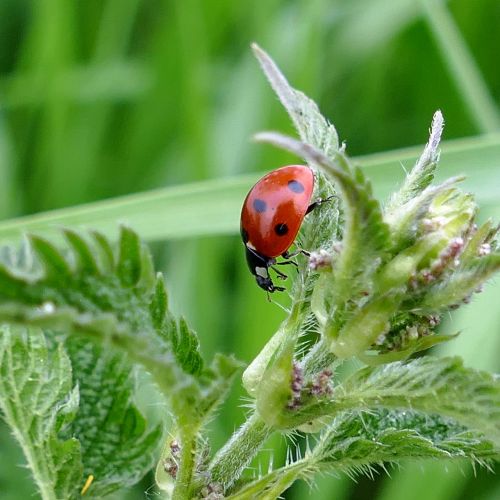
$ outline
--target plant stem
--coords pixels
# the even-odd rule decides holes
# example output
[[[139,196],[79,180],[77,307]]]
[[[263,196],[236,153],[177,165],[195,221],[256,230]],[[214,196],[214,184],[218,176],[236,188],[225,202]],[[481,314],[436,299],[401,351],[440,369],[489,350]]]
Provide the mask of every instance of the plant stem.
[[[180,460],[178,473],[176,478],[175,485],[172,495],[172,500],[187,500],[191,498],[190,494],[193,472],[195,464],[196,449],[196,432],[188,432],[184,429],[181,433],[181,443]]]
[[[239,477],[243,470],[257,453],[270,435],[272,431],[262,420],[256,410],[247,420],[233,435],[223,448],[218,452],[212,461],[210,468],[212,481],[221,484],[225,490],[231,486]]]
[[[243,500],[251,498],[259,498],[262,500],[278,498],[299,476],[303,470],[308,464],[307,460],[303,459],[281,468],[277,469],[261,478],[252,482],[245,486],[236,493],[228,497],[228,500]]]
[[[301,362],[301,364],[305,374],[314,374],[325,368],[329,367],[337,359],[335,355],[330,352],[327,344],[322,337],[317,343],[313,345],[309,352],[305,355]]]
[[[29,438],[29,432],[24,424],[17,427],[13,424],[16,420],[11,411],[7,408],[2,408],[5,412],[5,420],[12,430],[14,438],[17,440],[22,450],[42,500],[56,500],[57,498],[53,485],[51,482],[50,467],[47,457],[41,456],[37,452],[37,448]],[[21,404],[18,398],[14,396],[17,405]]]

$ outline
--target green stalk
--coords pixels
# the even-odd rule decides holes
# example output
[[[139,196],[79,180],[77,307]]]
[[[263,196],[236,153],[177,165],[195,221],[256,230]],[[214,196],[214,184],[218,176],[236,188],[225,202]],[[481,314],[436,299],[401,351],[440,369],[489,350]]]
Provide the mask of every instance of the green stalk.
[[[40,497],[44,500],[56,500],[56,495],[53,487],[47,479],[50,478],[50,466],[46,457],[41,457],[37,452],[39,449],[30,439],[29,425],[24,421],[10,411],[8,407],[3,408],[5,421],[9,426],[12,431],[14,437],[19,444],[22,450],[39,491]],[[12,396],[16,408],[22,408],[22,404],[18,394],[16,391]]]
[[[181,434],[181,446],[179,468],[175,483],[174,489],[172,495],[172,500],[187,500],[191,497],[190,493],[195,465],[196,449],[196,432],[186,431],[189,427],[189,425],[184,425]]]
[[[308,461],[303,459],[274,471],[257,480],[252,482],[240,490],[235,494],[228,497],[228,500],[245,500],[251,498],[258,498],[261,500],[273,500],[279,497],[300,475],[304,468],[308,466]]]
[[[256,411],[254,412],[215,456],[210,465],[211,478],[213,482],[221,484],[226,491],[240,476],[243,470],[257,453],[273,431],[264,423]]]

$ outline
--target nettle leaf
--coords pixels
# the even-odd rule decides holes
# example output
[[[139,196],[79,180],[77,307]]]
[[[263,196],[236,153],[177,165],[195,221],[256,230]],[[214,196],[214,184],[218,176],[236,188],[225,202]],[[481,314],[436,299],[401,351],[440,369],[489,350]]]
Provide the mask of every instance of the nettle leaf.
[[[493,243],[499,232],[500,226],[494,227],[491,220],[487,220],[484,224],[479,227],[470,237],[465,246],[460,256],[461,264],[463,267],[467,267],[471,261],[476,261],[477,257],[482,255],[486,255],[492,252],[498,252],[498,250]]]
[[[435,358],[428,356],[406,362],[396,362],[379,367],[367,367],[357,371],[340,385],[335,388],[332,396],[319,401],[305,402],[303,407],[294,413],[290,412],[289,425],[298,422],[302,423],[327,415],[334,416],[341,411],[373,408],[410,409],[428,414],[434,414],[453,419],[460,424],[483,434],[493,441],[500,443],[500,378],[492,374],[464,367],[461,358]]]
[[[328,158],[333,158],[339,150],[339,141],[336,129],[321,113],[316,103],[302,92],[290,86],[285,77],[269,55],[256,44],[252,44],[252,49],[272,87],[291,119],[302,141],[313,145]],[[315,181],[314,200],[323,199],[329,199],[327,205],[311,212],[304,221],[296,241],[297,247],[311,251],[316,251],[321,249],[330,250],[334,242],[339,239],[342,231],[342,216],[339,206],[339,198],[335,196],[336,190],[331,178],[327,177],[322,171],[317,169],[315,163],[304,157],[306,161],[315,172]],[[304,311],[307,307],[313,287],[317,277],[316,273],[312,273],[305,260],[299,259],[298,266],[299,274],[295,280],[291,289],[292,300],[302,301]]]
[[[81,338],[68,338],[66,344],[80,392],[80,405],[77,417],[68,428],[67,434],[76,437],[81,443],[84,477],[94,476],[94,480],[88,490],[88,494],[95,496],[104,496],[115,490],[136,484],[153,465],[161,438],[162,430],[160,426],[154,427],[147,425],[145,419],[133,403],[133,395],[135,387],[135,370],[128,359],[121,354],[105,349],[100,345]]]
[[[64,499],[79,498],[79,493],[83,485],[82,464],[80,444],[75,437],[63,438],[74,419],[79,406],[79,394],[78,387],[73,387],[71,363],[62,345],[58,344],[54,349],[50,349],[42,332],[37,329],[11,328],[3,324],[0,328],[0,406],[4,418],[23,451],[40,493],[43,499]]]
[[[390,227],[393,237],[392,253],[395,254],[415,243],[420,225],[423,219],[428,215],[430,207],[435,198],[452,189],[455,184],[462,181],[464,177],[454,177],[449,179],[437,186],[429,186],[413,198],[407,201],[403,207],[400,207],[396,210],[385,211],[384,215],[384,219]]]
[[[337,132],[334,126],[326,120],[319,110],[317,104],[303,93],[291,87],[285,77],[274,62],[267,53],[254,43],[252,49],[272,87],[290,116],[303,142],[311,144],[323,152],[326,156],[331,158],[339,149],[339,141]]]
[[[305,451],[297,449],[295,454],[290,449],[286,465],[233,490],[227,498],[234,500],[243,500],[249,498],[277,498],[297,479],[311,480],[318,473],[342,472],[352,478],[363,473],[372,478],[377,466],[385,471],[385,464],[398,463],[403,460],[416,459],[469,460],[472,464],[487,465],[500,457],[500,449],[498,445],[487,439],[479,432],[472,431],[450,420],[437,415],[430,416],[411,411],[402,412],[381,410],[371,412],[346,412],[336,417],[331,424],[318,436],[316,443],[313,439],[308,440]]]
[[[485,256],[467,259],[463,266],[459,267],[455,271],[445,282],[436,284],[429,287],[424,300],[421,306],[423,312],[431,311],[432,312],[450,306],[459,305],[462,301],[467,300],[470,295],[480,288],[483,283],[494,274],[500,270],[500,253],[493,253]]]
[[[415,165],[407,176],[403,184],[399,190],[393,194],[386,208],[386,213],[391,214],[395,214],[400,208],[420,195],[432,182],[434,178],[434,174],[439,160],[439,145],[444,125],[444,119],[440,109],[434,113],[431,127],[430,136],[422,154]]]
[[[49,242],[36,236],[29,237],[33,254],[33,266],[28,268],[5,263],[0,266],[0,319],[10,322],[41,326],[84,335],[112,346],[126,353],[131,361],[141,364],[149,371],[170,403],[174,416],[180,418],[189,416],[198,421],[205,416],[201,408],[214,407],[203,400],[205,393],[213,395],[213,384],[220,383],[222,396],[240,365],[233,358],[225,357],[225,365],[233,370],[215,370],[203,367],[196,336],[183,320],[176,322],[168,310],[167,296],[161,275],[155,275],[150,254],[131,229],[122,226],[117,252],[105,237],[97,233],[91,233],[91,242],[71,231],[65,231],[71,250],[66,255]]]
[[[317,444],[306,460],[310,462],[312,469],[327,467],[353,474],[361,472],[370,473],[373,465],[413,458],[469,459],[470,461],[484,465],[500,456],[500,449],[498,445],[484,437],[480,432],[472,431],[448,419],[436,415],[430,416],[410,411],[401,412],[393,411],[381,411],[355,414],[347,413],[337,418],[326,431],[322,433]]]

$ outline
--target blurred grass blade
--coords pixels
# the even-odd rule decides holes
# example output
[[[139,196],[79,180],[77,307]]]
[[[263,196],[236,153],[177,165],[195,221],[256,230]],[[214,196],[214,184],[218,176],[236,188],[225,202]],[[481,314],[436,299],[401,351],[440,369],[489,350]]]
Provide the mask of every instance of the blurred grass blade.
[[[107,235],[116,235],[118,231],[118,224],[123,223],[138,230],[142,238],[149,240],[172,239],[196,236],[230,233],[236,232],[239,222],[240,201],[256,176],[247,176],[214,181],[209,181],[155,190],[74,207],[56,210],[11,220],[0,223],[0,240],[17,241],[24,231],[31,231],[58,239],[60,226],[83,227],[95,229]]]
[[[136,61],[116,62],[104,64],[98,63],[85,66],[75,66],[62,72],[57,78],[54,84],[59,89],[59,96],[80,103],[111,101],[123,101],[134,100],[145,92],[151,84],[151,77],[144,65]],[[5,77],[0,80],[0,93],[2,97],[2,105],[7,108],[18,107],[43,104],[48,98],[41,83],[36,79],[32,73],[18,73],[14,76]]]
[[[451,76],[455,81],[457,87],[471,116],[475,121],[479,131],[486,133],[500,130],[500,113],[483,77],[463,37],[446,7],[440,0],[421,0],[424,12],[433,35],[442,53],[444,61],[448,65]]]
[[[5,121],[5,117],[2,109],[0,107],[0,177],[2,181],[0,184],[0,216],[4,217],[9,215],[16,209],[17,186],[14,180],[14,172],[16,165],[13,153],[13,144],[7,127]]]
[[[237,233],[239,225],[239,216],[242,200],[258,174],[201,182],[155,190],[9,220],[0,223],[0,241],[17,241],[25,231],[34,231],[45,236],[56,237],[60,226],[91,227],[109,235],[116,234],[118,223],[125,223],[138,231],[142,238],[149,241]],[[480,204],[498,204],[498,170],[500,166],[500,133],[446,142],[442,145],[440,166],[436,176],[438,180],[464,173],[468,178],[464,183],[465,189],[475,192]],[[409,169],[421,153],[421,146],[410,148],[360,157],[356,160],[366,169],[366,173],[373,181],[376,193],[380,197],[387,196],[405,176],[401,163]]]

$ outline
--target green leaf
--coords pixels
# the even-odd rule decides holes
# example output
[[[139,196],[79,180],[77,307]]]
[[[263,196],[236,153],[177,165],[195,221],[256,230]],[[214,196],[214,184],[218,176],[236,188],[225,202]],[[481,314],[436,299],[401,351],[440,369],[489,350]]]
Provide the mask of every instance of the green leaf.
[[[162,332],[162,326],[168,311],[168,298],[163,275],[159,272],[156,277],[156,281],[150,305],[150,312],[154,327],[157,331]]]
[[[476,261],[477,257],[482,254],[486,254],[491,251],[492,241],[497,237],[500,226],[493,227],[492,221],[488,220],[473,233],[462,252],[460,258],[463,266],[467,266],[470,261]]]
[[[115,262],[113,249],[109,241],[104,235],[97,231],[91,231],[91,234],[96,244],[96,249],[102,269],[106,272],[111,272],[114,270]]]
[[[434,177],[434,173],[439,159],[439,151],[438,149],[444,125],[444,120],[441,111],[437,110],[433,117],[429,140],[424,149],[422,154],[413,168],[407,176],[403,184],[399,190],[391,196],[390,202],[386,208],[386,212],[390,214],[396,212],[402,207],[422,193],[431,183]]]
[[[203,368],[203,361],[201,357],[199,342],[196,335],[188,326],[184,318],[181,317],[177,325],[172,325],[172,330],[171,334],[172,340],[172,346],[175,357],[185,372],[192,374],[200,374]]]
[[[337,417],[319,437],[316,443],[308,442],[304,453],[297,450],[296,461],[292,461],[293,453],[289,452],[289,462],[284,466],[232,490],[228,498],[234,500],[243,500],[247,498],[276,498],[297,479],[311,480],[318,473],[337,473],[342,472],[352,477],[362,474],[372,477],[374,465],[379,465],[383,467],[385,463],[397,463],[406,459],[422,459],[469,460],[472,464],[487,465],[500,457],[500,448],[479,433],[471,431],[451,421],[438,416],[424,416],[412,411],[399,412],[395,411],[371,411],[357,413],[347,412]]]
[[[126,227],[123,227],[120,234],[119,251],[119,255],[117,265],[117,274],[124,286],[134,286],[139,280],[141,272],[141,254],[140,241],[138,235],[130,229]]]
[[[99,272],[98,264],[96,259],[90,250],[89,246],[82,237],[75,231],[68,229],[64,229],[64,234],[73,251],[74,256],[78,270],[84,272],[94,275],[98,274]]]
[[[337,132],[334,126],[324,118],[314,101],[301,92],[291,87],[285,77],[274,62],[267,53],[254,43],[252,49],[272,87],[290,116],[303,142],[311,144],[323,152],[327,157],[332,158],[339,148],[339,141]]]
[[[6,421],[23,451],[40,493],[43,499],[65,499],[78,498],[83,482],[80,444],[75,437],[61,438],[73,421],[79,405],[79,392],[77,387],[73,387],[71,363],[61,343],[53,350],[49,349],[43,334],[39,329],[10,328],[4,325],[0,329],[0,407]]]
[[[90,399],[84,410],[89,419],[119,446],[120,450],[94,437],[83,421],[74,431],[85,443],[88,459],[84,464],[85,472],[98,478],[88,491],[104,494],[114,490],[121,484],[134,484],[151,464],[151,457],[159,436],[159,429],[146,430],[144,419],[130,402],[130,386],[127,378],[132,371],[131,362],[141,364],[152,376],[168,402],[177,427],[182,448],[178,476],[175,486],[176,495],[185,495],[190,487],[197,461],[196,441],[200,429],[227,393],[240,364],[230,357],[218,356],[209,368],[204,369],[197,339],[184,320],[177,322],[168,311],[166,291],[155,276],[151,257],[134,232],[122,227],[118,253],[108,251],[111,245],[101,236],[94,236],[100,257],[105,262],[99,275],[91,275],[80,265],[65,268],[62,275],[53,270],[66,259],[53,245],[38,237],[33,248],[36,257],[45,263],[45,272],[40,272],[35,265],[31,272],[6,263],[0,269],[0,320],[29,325],[42,325],[71,334],[84,335],[121,351],[113,355],[103,354],[104,373],[99,372],[99,350],[90,358],[79,359],[86,349],[75,355],[75,362],[84,373],[95,368],[97,372],[90,376],[87,395]],[[94,254],[95,250],[81,238],[73,239],[72,252],[67,256],[77,262],[84,255]],[[119,390],[119,398],[112,403],[97,400],[109,390]],[[111,374],[116,370],[120,378],[99,393],[91,393],[99,384],[110,385]],[[100,404],[104,410],[93,415],[91,411]],[[101,468],[108,476],[96,476]]]
[[[368,367],[359,370],[340,385],[334,388],[333,396],[319,401],[311,401],[294,413],[290,412],[288,425],[293,426],[324,416],[335,416],[339,411],[383,408],[407,410],[412,409],[429,415],[434,414],[453,419],[460,424],[483,434],[495,442],[500,443],[500,379],[492,374],[464,367],[460,358],[435,358],[428,356],[406,362],[396,362],[376,368]]]
[[[44,268],[47,279],[51,279],[58,280],[63,279],[70,275],[71,271],[68,263],[64,257],[51,243],[44,239],[34,235],[30,236],[30,242],[34,251],[37,255]]]
[[[133,485],[139,481],[153,466],[161,439],[162,428],[149,425],[133,403],[133,394],[135,387],[135,370],[128,359],[120,353],[113,352],[85,339],[68,338],[66,344],[80,392],[80,406],[77,416],[68,428],[66,433],[76,437],[81,443],[84,477],[92,474],[95,478],[87,493],[94,496],[104,496],[118,489]]]
[[[320,470],[324,467],[351,473],[368,472],[374,463],[392,462],[410,458],[423,458],[466,459],[483,465],[499,457],[500,451],[499,447],[478,432],[472,431],[440,416],[421,415],[412,411],[401,412],[391,411],[384,411],[356,414],[348,413],[336,419],[328,429],[321,435],[317,444],[309,457],[305,457],[314,471],[316,465]]]
[[[428,215],[430,207],[435,198],[450,190],[454,184],[463,180],[463,177],[454,177],[437,186],[429,186],[413,198],[407,201],[403,206],[399,206],[392,210],[386,210],[384,214],[384,219],[390,227],[392,235],[393,241],[391,252],[394,254],[410,246],[415,243],[420,225],[424,217]]]
[[[135,371],[127,358],[84,339],[68,338],[66,344],[80,392],[80,406],[77,417],[68,428],[66,433],[75,437],[81,442],[84,478],[92,474],[95,478],[88,491],[92,496],[104,496],[120,488],[131,486],[138,482],[153,466],[161,436],[161,428],[149,426],[132,401],[135,384]]]
[[[450,306],[459,305],[463,300],[467,301],[469,296],[481,287],[484,282],[494,274],[500,270],[500,253],[495,253],[467,260],[465,268],[459,268],[443,283],[439,283],[430,287],[421,306],[423,311],[435,311]]]
[[[122,228],[118,251],[114,251],[107,239],[93,232],[95,248],[82,237],[71,236],[72,242],[68,258],[76,262],[95,254],[99,255],[101,271],[93,275],[80,265],[71,268],[59,250],[54,245],[39,237],[32,237],[35,262],[32,271],[7,264],[0,265],[0,319],[11,322],[48,327],[71,333],[84,334],[93,339],[106,343],[128,354],[129,358],[151,372],[170,405],[175,417],[196,426],[207,416],[204,410],[216,407],[215,394],[225,395],[227,387],[240,365],[230,357],[225,362],[232,370],[213,370],[204,368],[197,339],[184,320],[177,322],[167,309],[167,297],[161,276],[155,277],[149,252],[130,228]],[[42,262],[45,272],[40,272],[37,265]],[[221,384],[219,392],[213,385]],[[205,393],[209,399],[204,401]]]

